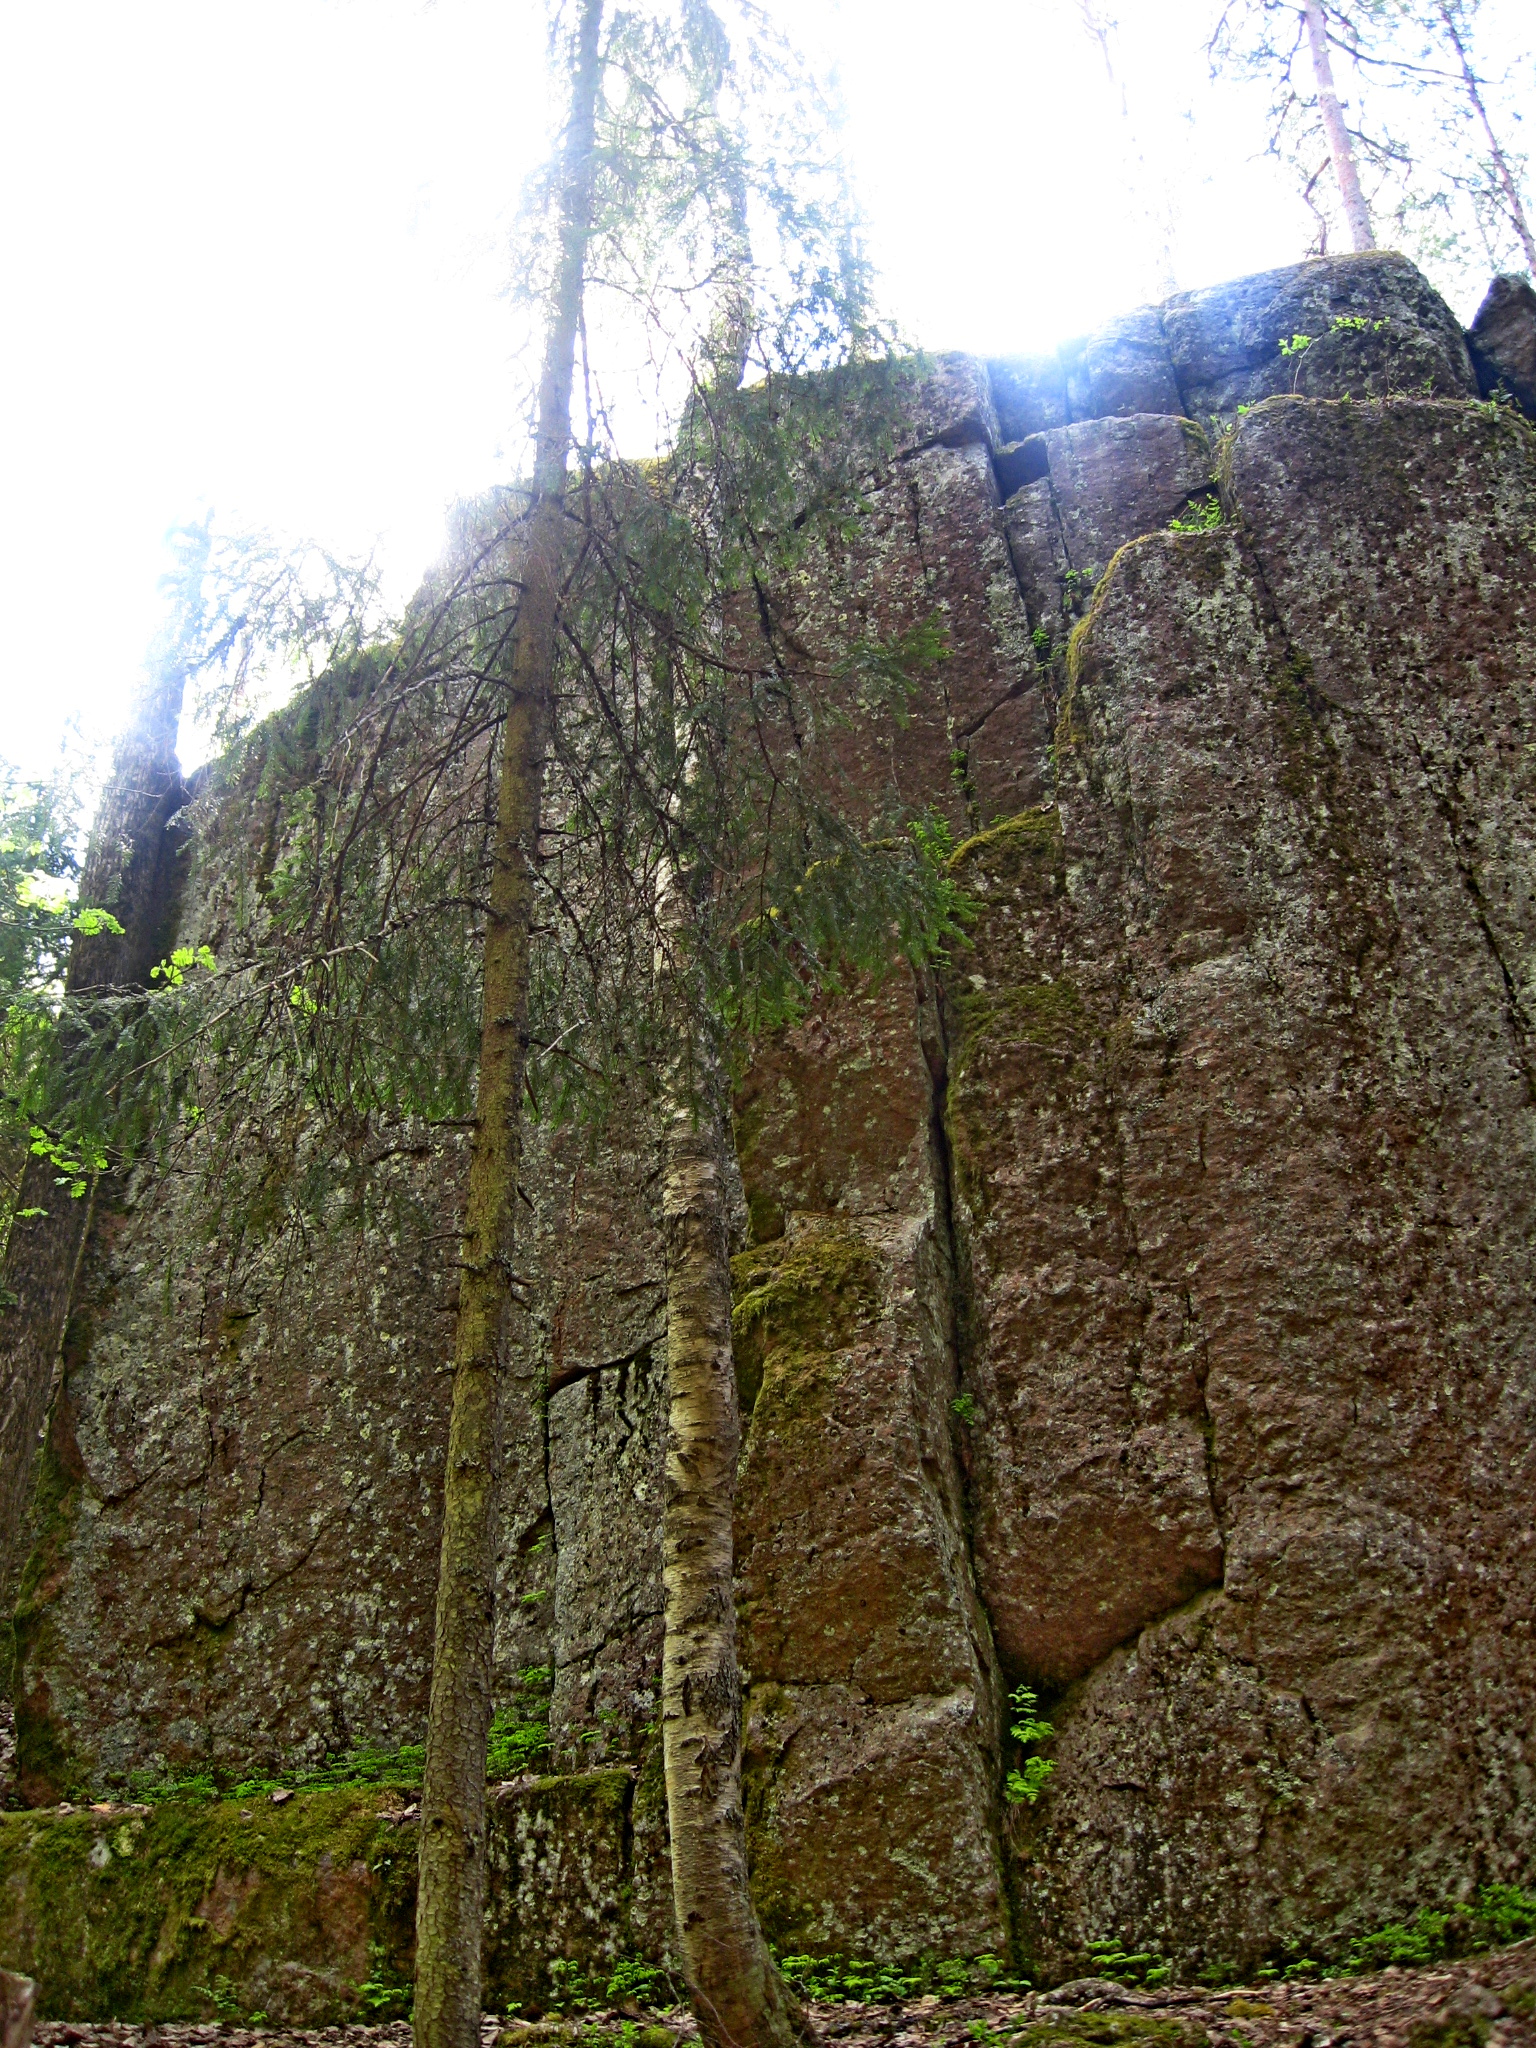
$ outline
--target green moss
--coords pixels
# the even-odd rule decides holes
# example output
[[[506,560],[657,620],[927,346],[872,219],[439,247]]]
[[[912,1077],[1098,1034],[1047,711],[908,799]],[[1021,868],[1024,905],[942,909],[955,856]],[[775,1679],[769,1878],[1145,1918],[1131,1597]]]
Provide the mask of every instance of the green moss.
[[[973,1061],[976,1052],[991,1043],[1014,1044],[1022,1042],[1058,1050],[1077,1051],[1094,1037],[1094,1024],[1075,985],[1065,978],[1028,984],[959,994],[952,1001],[961,1025],[963,1041],[957,1070],[961,1071]]]
[[[1076,1086],[1082,1078],[1081,1062],[1104,1043],[1103,1032],[1072,981],[1058,979],[954,993],[949,1001],[954,1021],[946,1110],[957,1190],[975,1217],[985,1216],[988,1206],[988,1160],[998,1139],[998,1082],[991,1066],[1030,1046],[1053,1057],[1052,1068]]]
[[[771,1359],[776,1376],[798,1385],[805,1396],[800,1409],[818,1400],[830,1383],[828,1355],[846,1343],[859,1323],[873,1313],[878,1297],[878,1264],[872,1248],[853,1230],[829,1220],[826,1224],[739,1254],[732,1262],[734,1304],[732,1332],[743,1413],[752,1411]]]
[[[1205,2029],[1191,2021],[1130,2014],[1086,2013],[1072,2012],[1043,2019],[1008,2037],[1008,2048],[1206,2048],[1209,2038]]]
[[[301,1793],[277,1806],[267,1799],[167,1803],[139,1813],[0,1814],[0,1958],[38,1978],[45,2018],[151,2021],[241,2016],[264,2009],[277,2025],[323,2025],[398,2009],[409,1985],[413,1952],[417,1833],[387,1818],[403,1804],[403,1787],[365,1786]],[[507,1997],[547,1984],[550,1954],[605,1970],[618,1937],[631,1811],[631,1775],[615,1769],[540,1779],[492,1809],[492,1860],[502,1887],[487,1946],[487,1986]]]
[[[1063,845],[1060,813],[1053,805],[1024,811],[964,840],[950,858],[949,865],[954,872],[984,862],[1010,869],[1026,864],[1032,867],[1056,865]]]
[[[379,1790],[316,1793],[281,1806],[171,1803],[134,1815],[32,1813],[0,1816],[0,1953],[38,1979],[44,2016],[71,2019],[115,2017],[133,2021],[203,2017],[261,2001],[259,1965],[298,1964],[310,2018],[346,2017],[356,2009],[356,1990],[381,1952],[398,1965],[409,1956],[414,1887],[414,1841],[378,1819]]]

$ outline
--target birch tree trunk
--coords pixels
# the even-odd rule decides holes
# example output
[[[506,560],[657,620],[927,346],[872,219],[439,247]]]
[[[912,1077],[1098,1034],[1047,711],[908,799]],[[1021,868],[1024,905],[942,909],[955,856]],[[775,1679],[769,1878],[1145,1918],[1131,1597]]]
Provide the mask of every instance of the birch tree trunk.
[[[509,1298],[527,1051],[531,932],[545,752],[551,714],[572,384],[593,210],[595,129],[603,0],[583,0],[578,20],[568,123],[562,147],[558,261],[548,315],[523,582],[502,744],[485,944],[477,1112],[466,1201],[422,1810],[413,2031],[416,2048],[477,2048],[480,2022],[482,1921],[486,1862],[486,1751],[491,1718],[495,1559],[502,1471],[503,1325]]]
[[[1321,0],[1303,0],[1302,11],[1306,26],[1321,118],[1353,248],[1359,253],[1376,247],[1370,213],[1360,185],[1358,167],[1333,78],[1329,48],[1326,10]]]
[[[733,1511],[741,1430],[732,1342],[724,1115],[716,1072],[696,1012],[680,997],[671,1006],[679,1046],[665,1100],[663,1207],[667,1290],[668,1427],[664,1487],[664,1627],[662,1725],[677,1935],[697,2019],[704,2037],[718,2048],[786,2048],[803,2034],[803,2017],[767,1950],[750,1896],[741,1787],[742,1696],[734,1608]],[[663,935],[678,933],[680,883],[666,882],[661,906]],[[672,963],[658,977],[675,985],[678,971]]]

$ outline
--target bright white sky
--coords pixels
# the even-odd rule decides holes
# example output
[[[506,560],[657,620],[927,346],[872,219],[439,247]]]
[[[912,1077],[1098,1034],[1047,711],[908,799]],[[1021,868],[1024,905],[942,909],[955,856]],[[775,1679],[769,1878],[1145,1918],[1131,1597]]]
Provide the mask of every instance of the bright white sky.
[[[0,753],[35,773],[48,769],[72,720],[93,743],[111,737],[156,621],[165,529],[212,506],[222,527],[264,526],[357,555],[377,543],[392,593],[402,596],[440,547],[445,506],[510,474],[521,453],[516,318],[504,294],[508,224],[524,175],[545,147],[544,0],[77,0],[7,11],[0,107],[0,189],[4,189],[0,550]],[[1155,294],[1142,220],[1129,203],[1101,62],[1067,0],[779,0],[783,25],[838,72],[851,158],[890,312],[923,345],[1008,353],[1045,347]],[[1125,61],[1149,145],[1177,190],[1179,284],[1188,288],[1301,257],[1311,224],[1273,166],[1250,160],[1262,142],[1262,97],[1208,89],[1201,52],[1207,0],[1121,0]],[[1514,21],[1519,0],[1489,0]]]

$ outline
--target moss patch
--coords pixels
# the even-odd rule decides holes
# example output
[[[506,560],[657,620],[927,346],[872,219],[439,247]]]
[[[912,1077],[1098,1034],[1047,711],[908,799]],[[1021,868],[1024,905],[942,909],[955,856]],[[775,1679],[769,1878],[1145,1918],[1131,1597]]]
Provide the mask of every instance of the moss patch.
[[[829,1220],[827,1224],[741,1253],[732,1262],[734,1300],[732,1334],[743,1414],[753,1409],[771,1358],[776,1379],[787,1374],[809,1398],[832,1370],[828,1354],[847,1343],[858,1324],[874,1313],[878,1298],[878,1262],[872,1248],[853,1230]]]
[[[78,1758],[62,1724],[54,1717],[50,1692],[46,1682],[28,1683],[28,1660],[53,1628],[52,1607],[68,1575],[68,1557],[80,1502],[81,1466],[70,1428],[67,1396],[55,1402],[39,1462],[32,1507],[34,1542],[21,1578],[12,1627],[12,1686],[16,1709],[17,1777],[24,1796],[35,1803],[59,1799],[78,1789],[88,1775],[89,1765]]]
[[[962,842],[950,858],[951,871],[984,870],[1012,881],[1020,880],[1024,874],[1055,870],[1064,849],[1060,813],[1053,805],[1029,810],[1004,820]]]
[[[962,1065],[969,1065],[977,1052],[991,1042],[1030,1044],[1074,1054],[1093,1037],[1094,1026],[1077,987],[1067,979],[1059,979],[999,989],[986,989],[958,995],[952,1000],[964,1034]]]
[[[1037,2022],[1008,2038],[1009,2048],[1086,2048],[1148,2048],[1205,2048],[1210,2038],[1203,2028],[1188,2020],[1130,2015],[1067,2013]]]
[[[0,1816],[0,1955],[38,1979],[46,2018],[148,2020],[236,2016],[263,2009],[273,2020],[314,2023],[356,2015],[359,1989],[381,1955],[402,1965],[410,1951],[415,1839],[379,1819],[381,1792],[370,1788],[316,1794],[285,1803],[169,1803],[141,1814],[33,1813]],[[395,1867],[403,1858],[409,1882],[401,1884]]]
[[[374,1785],[299,1793],[286,1801],[171,1802],[140,1811],[0,1814],[0,1962],[38,1979],[43,2017],[58,2020],[265,2019],[287,2028],[398,2016],[408,2009],[413,1948],[418,1830],[393,1818],[406,1803],[402,1789]],[[504,2002],[552,1996],[551,1957],[606,1978],[632,1944],[628,1921],[632,1784],[627,1770],[609,1770],[538,1779],[492,1801],[485,1961],[487,1994]]]

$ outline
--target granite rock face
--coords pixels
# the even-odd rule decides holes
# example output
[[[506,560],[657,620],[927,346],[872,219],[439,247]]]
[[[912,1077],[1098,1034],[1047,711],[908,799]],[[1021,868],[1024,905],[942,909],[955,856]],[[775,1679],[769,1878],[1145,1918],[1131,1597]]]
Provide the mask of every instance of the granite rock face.
[[[961,1076],[950,1102],[976,1326],[965,1372],[983,1415],[976,1481],[978,1581],[1005,1660],[1064,1684],[1052,1792],[1026,1826],[1021,1903],[1030,1946],[1061,1961],[1119,1923],[1184,1962],[1357,1927],[1384,1903],[1529,1871],[1536,1842],[1531,1786],[1533,1362],[1532,725],[1536,712],[1536,449],[1526,428],[1457,404],[1276,401],[1247,416],[1223,458],[1228,531],[1141,539],[1119,557],[1076,640],[1058,732],[1057,811],[968,852],[988,907],[973,940],[981,986],[952,1006]]]
[[[825,741],[825,770],[873,810],[891,793],[947,816],[975,917],[937,974],[899,973],[744,1051],[735,1111],[745,1220],[734,1335],[746,1428],[736,1524],[750,1845],[762,1914],[780,1945],[878,1955],[1013,1953],[1048,1976],[1082,1975],[1089,1943],[1115,1935],[1195,1967],[1311,1950],[1474,1885],[1535,1870],[1536,1346],[1529,1273],[1536,1190],[1536,705],[1536,437],[1513,409],[1486,407],[1461,333],[1411,265],[1384,256],[1322,260],[1146,309],[1044,362],[939,361],[851,531],[791,591],[799,640],[813,652],[939,620],[950,652],[905,719],[857,715]],[[257,1243],[236,1296],[166,1185],[130,1188],[90,1244],[39,1485],[19,1618],[16,1698],[25,1789],[36,1800],[158,1768],[229,1773],[421,1732],[453,1299],[436,1251],[458,1213],[459,1137],[394,1130],[362,1175],[375,1198],[337,1220],[323,1259],[266,1269]],[[622,1103],[598,1135],[541,1134],[525,1161],[524,1312],[512,1333],[498,1674],[507,1703],[547,1685],[555,1780],[510,1793],[496,1979],[512,1997],[560,1931],[518,1873],[541,1869],[585,1915],[582,1954],[662,1953],[670,1923],[656,1742],[663,1310],[653,1138]],[[183,929],[215,944],[249,800],[235,787],[197,804]],[[1057,1728],[1046,1795],[1009,1808],[1005,1693],[1037,1688]]]

